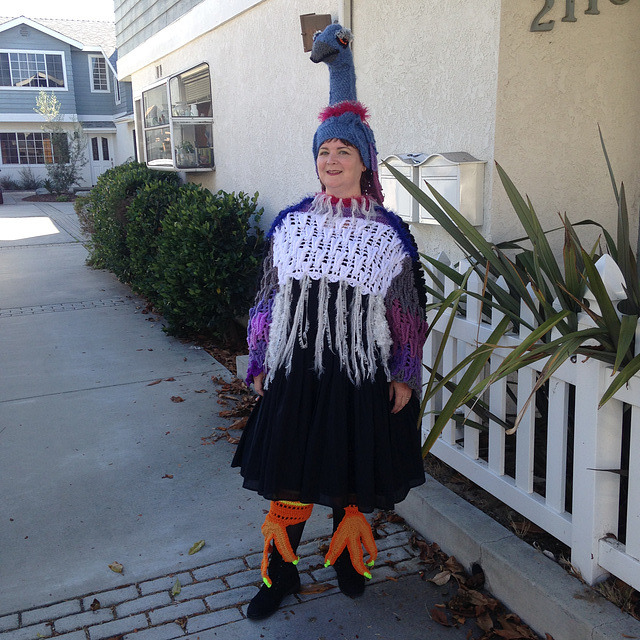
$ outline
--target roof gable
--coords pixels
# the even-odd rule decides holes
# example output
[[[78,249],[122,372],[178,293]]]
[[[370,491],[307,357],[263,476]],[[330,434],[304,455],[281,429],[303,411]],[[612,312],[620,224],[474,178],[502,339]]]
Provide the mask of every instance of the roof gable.
[[[8,29],[25,24],[50,36],[58,39],[78,49],[88,51],[102,51],[106,58],[111,58],[116,50],[115,26],[113,22],[102,21],[72,20],[45,18],[32,19],[24,16],[18,17],[0,17],[0,33]]]
[[[47,35],[62,41],[71,46],[77,48],[82,49],[84,45],[81,41],[76,40],[56,31],[25,17],[20,17],[18,18],[10,19],[6,22],[0,24],[0,33],[21,25],[26,25]]]

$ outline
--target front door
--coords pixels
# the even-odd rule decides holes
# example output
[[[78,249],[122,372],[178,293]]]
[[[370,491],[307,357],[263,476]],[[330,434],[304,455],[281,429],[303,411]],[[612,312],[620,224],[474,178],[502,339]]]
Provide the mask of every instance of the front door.
[[[110,147],[108,138],[99,136],[91,137],[91,162],[92,184],[95,185],[99,176],[107,170],[113,167],[113,163],[111,157]]]

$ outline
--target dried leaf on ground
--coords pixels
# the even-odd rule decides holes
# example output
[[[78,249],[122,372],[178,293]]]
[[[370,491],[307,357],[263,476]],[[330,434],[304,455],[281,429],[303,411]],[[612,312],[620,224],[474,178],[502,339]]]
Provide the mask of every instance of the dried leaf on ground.
[[[184,402],[184,398],[183,398],[179,396],[172,396],[171,399],[172,402],[177,403]]]
[[[420,560],[426,564],[432,566],[439,565],[443,565],[447,557],[441,550],[439,546],[436,542],[428,543],[414,535],[410,540],[411,547],[420,551]]]
[[[484,613],[477,617],[476,622],[479,628],[485,632],[490,632],[493,628],[493,621],[489,613],[485,611]]]
[[[448,571],[442,571],[434,576],[434,577],[429,579],[429,581],[439,586],[446,584],[450,579],[452,574]]]
[[[193,544],[188,553],[189,555],[193,555],[198,552],[205,546],[205,540],[201,540]]]
[[[246,425],[248,419],[259,397],[249,389],[242,380],[236,378],[229,382],[212,375],[211,381],[215,384],[218,397],[216,403],[222,406],[231,408],[222,409],[217,413],[222,418],[237,418],[230,426],[225,428],[218,428],[218,431],[227,431],[227,429],[242,430]],[[238,444],[241,438],[225,434],[215,434],[201,439],[203,444],[213,444],[224,437],[230,444]]]
[[[442,610],[437,608],[434,608],[429,612],[432,619],[439,624],[443,626],[451,627],[452,625],[447,616]]]
[[[96,598],[95,597],[90,606],[90,608],[92,611],[96,611],[100,609],[101,605],[100,601]]]
[[[162,380],[160,379],[157,380],[152,382],[147,385],[148,386],[153,386],[158,384],[162,382]]]
[[[233,422],[229,427],[229,429],[233,429],[240,430],[244,428],[245,427],[248,420],[248,416],[245,416]]]
[[[123,569],[124,569],[123,565],[116,561],[108,565],[109,568],[114,572],[119,573],[123,573]]]
[[[328,583],[315,583],[317,584],[308,585],[301,588],[299,592],[301,594],[317,594],[325,592],[329,590],[335,589],[335,585],[332,585]]]
[[[178,578],[176,578],[176,580],[171,590],[171,595],[175,596],[181,593],[181,584]]]

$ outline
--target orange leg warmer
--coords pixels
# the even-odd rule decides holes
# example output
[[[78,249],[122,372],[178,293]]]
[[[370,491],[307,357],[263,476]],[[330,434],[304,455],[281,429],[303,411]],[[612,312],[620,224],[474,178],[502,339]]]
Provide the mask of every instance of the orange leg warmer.
[[[357,507],[352,505],[345,508],[345,515],[334,534],[326,558],[325,567],[334,564],[346,547],[348,547],[352,564],[356,571],[370,580],[372,575],[365,568],[373,566],[377,555],[377,549],[370,526],[364,516],[359,511]],[[365,567],[363,556],[363,545],[369,554],[370,558]]]
[[[271,580],[268,575],[269,554],[272,540],[284,560],[297,565],[299,558],[292,549],[285,527],[304,522],[310,518],[313,508],[313,504],[305,504],[298,502],[272,501],[269,512],[261,529],[265,539],[265,543],[261,568],[262,577],[265,584],[271,588]]]

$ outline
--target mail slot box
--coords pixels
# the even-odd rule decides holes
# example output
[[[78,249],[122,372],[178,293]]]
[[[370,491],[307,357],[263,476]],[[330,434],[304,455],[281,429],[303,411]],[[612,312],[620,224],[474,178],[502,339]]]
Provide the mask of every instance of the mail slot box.
[[[454,152],[428,155],[423,153],[399,154],[387,157],[386,162],[403,173],[431,197],[433,197],[427,183],[439,193],[469,221],[478,227],[483,221],[484,177],[484,167],[485,163],[464,152]],[[385,195],[385,203],[389,208],[393,209],[406,221],[427,224],[438,224],[429,212],[417,203],[392,175],[383,164],[380,173],[381,181]]]

